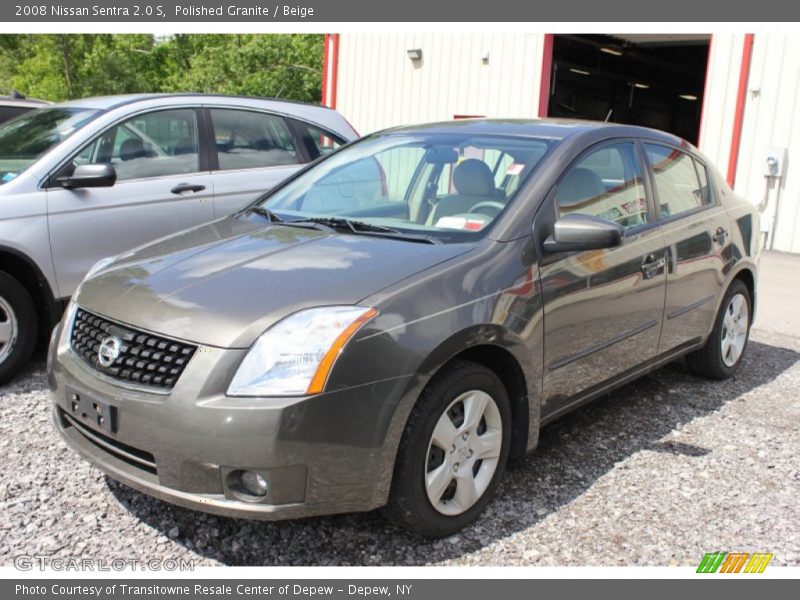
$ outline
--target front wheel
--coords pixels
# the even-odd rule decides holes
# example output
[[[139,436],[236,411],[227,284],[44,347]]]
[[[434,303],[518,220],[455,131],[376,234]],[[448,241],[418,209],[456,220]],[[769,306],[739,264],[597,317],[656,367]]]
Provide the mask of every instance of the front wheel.
[[[728,289],[722,302],[714,324],[714,328],[705,346],[699,350],[687,355],[687,362],[692,371],[701,376],[721,380],[729,378],[740,368],[741,360],[747,346],[752,318],[752,300],[747,286],[741,281],[735,280]]]
[[[30,357],[35,345],[38,327],[36,316],[32,299],[24,287],[14,278],[4,272],[0,271],[0,384],[4,383],[22,367]]]
[[[399,448],[389,501],[385,511],[390,519],[399,525],[426,536],[439,537],[450,535],[472,523],[490,502],[502,475],[510,448],[510,405],[506,389],[495,373],[479,364],[466,361],[457,361],[448,366],[431,381],[412,411]]]

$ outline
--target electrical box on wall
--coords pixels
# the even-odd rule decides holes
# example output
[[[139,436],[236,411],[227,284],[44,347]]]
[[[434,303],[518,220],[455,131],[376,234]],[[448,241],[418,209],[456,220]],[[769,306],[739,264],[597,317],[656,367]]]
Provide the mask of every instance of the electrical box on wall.
[[[787,150],[784,148],[769,148],[765,150],[764,157],[764,175],[770,177],[775,177],[780,178],[784,176],[785,165],[787,156]]]

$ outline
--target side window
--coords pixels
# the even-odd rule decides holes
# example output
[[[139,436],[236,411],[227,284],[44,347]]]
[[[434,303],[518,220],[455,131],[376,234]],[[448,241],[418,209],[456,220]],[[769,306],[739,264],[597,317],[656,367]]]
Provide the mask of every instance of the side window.
[[[341,138],[330,132],[310,124],[299,121],[293,121],[303,140],[309,155],[313,160],[319,157],[330,153],[346,143]]]
[[[300,162],[297,153],[293,138],[285,121],[279,116],[253,111],[230,109],[210,109],[214,132],[214,139],[218,157],[219,169],[224,170],[249,169],[296,164]]]
[[[644,144],[645,150],[653,169],[655,187],[662,218],[667,218],[696,209],[711,202],[707,183],[701,183],[693,158],[687,154],[675,149],[657,144]]]
[[[0,106],[0,123],[10,120],[25,113],[29,112],[29,108],[22,107],[8,106]]]
[[[73,159],[73,166],[89,163],[110,163],[115,167],[118,181],[198,172],[199,168],[198,131],[195,111],[191,109],[176,109],[138,115],[106,131],[81,150]]]
[[[648,214],[645,190],[642,179],[642,169],[633,143],[625,142],[601,147],[587,155],[569,170],[558,186],[556,193],[556,203],[559,216],[572,213],[577,213],[600,217],[620,224],[627,228],[631,228],[648,223]]]
[[[703,205],[709,205],[714,203],[713,192],[709,184],[707,167],[696,159],[694,162],[699,180],[702,200]]]

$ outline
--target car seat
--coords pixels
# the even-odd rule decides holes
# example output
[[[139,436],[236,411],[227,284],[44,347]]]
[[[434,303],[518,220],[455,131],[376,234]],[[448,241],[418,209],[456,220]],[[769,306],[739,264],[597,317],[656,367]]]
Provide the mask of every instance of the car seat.
[[[494,182],[494,177],[491,170],[486,163],[478,159],[467,159],[458,164],[453,171],[453,184],[457,193],[441,197],[433,207],[427,221],[427,225],[435,225],[440,218],[459,214],[468,213],[471,207],[480,202],[489,201],[503,201],[498,197]]]

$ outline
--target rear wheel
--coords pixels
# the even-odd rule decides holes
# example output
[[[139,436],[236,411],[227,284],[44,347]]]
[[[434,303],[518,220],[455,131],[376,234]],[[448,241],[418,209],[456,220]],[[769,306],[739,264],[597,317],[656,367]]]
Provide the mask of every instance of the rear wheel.
[[[701,349],[687,355],[687,363],[696,374],[706,377],[720,380],[729,378],[740,368],[742,356],[746,350],[752,317],[752,302],[748,288],[742,281],[736,280],[731,285],[726,293],[715,321],[714,328],[705,346]]]
[[[4,383],[14,375],[29,359],[35,346],[38,327],[33,301],[25,288],[15,279],[9,275],[0,271],[0,384]]]
[[[503,472],[510,448],[510,407],[507,392],[495,373],[479,364],[459,360],[448,366],[429,384],[412,411],[398,451],[390,499],[385,511],[392,521],[415,532],[432,537],[448,536],[467,526],[477,518],[492,498]]]

